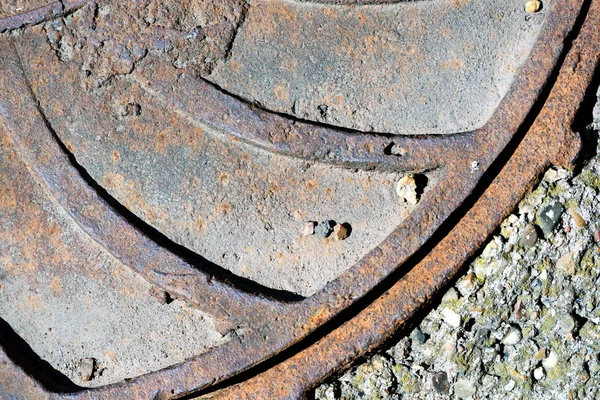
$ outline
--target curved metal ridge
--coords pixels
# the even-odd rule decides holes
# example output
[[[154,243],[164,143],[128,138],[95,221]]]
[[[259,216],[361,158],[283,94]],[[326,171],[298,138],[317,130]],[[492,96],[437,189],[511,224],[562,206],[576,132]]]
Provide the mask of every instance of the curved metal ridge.
[[[600,33],[596,28],[600,22],[600,2],[591,2],[585,21],[566,58],[557,80],[543,108],[506,164],[501,167],[491,183],[451,231],[414,268],[374,301],[346,322],[342,323],[311,346],[243,382],[207,396],[212,399],[244,399],[268,397],[283,399],[299,398],[334,371],[349,366],[352,361],[382,343],[394,332],[403,326],[427,302],[431,295],[444,288],[449,278],[458,274],[465,260],[475,253],[502,220],[508,215],[546,169],[553,165],[569,166],[575,161],[581,149],[581,138],[571,127],[596,69],[600,64]],[[468,256],[447,250],[458,247],[464,249]]]

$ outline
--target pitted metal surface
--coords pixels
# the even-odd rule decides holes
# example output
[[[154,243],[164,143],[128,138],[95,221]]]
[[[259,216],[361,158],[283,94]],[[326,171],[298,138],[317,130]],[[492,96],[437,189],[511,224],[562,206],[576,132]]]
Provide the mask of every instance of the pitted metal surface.
[[[362,131],[406,135],[449,134],[474,130],[483,126],[507,92],[520,68],[526,60],[539,33],[551,3],[545,2],[545,9],[533,15],[526,12],[521,2],[510,0],[490,2],[486,0],[401,2],[397,4],[351,6],[309,4],[277,0],[257,2],[250,7],[227,60],[217,66],[207,79],[250,102],[299,118]]]
[[[570,165],[580,149],[580,137],[571,127],[598,61],[598,5],[596,1],[552,0],[536,13],[524,12],[524,4],[469,2],[294,2],[290,1],[148,2],[65,2],[3,8],[0,25],[0,132],[4,155],[0,193],[2,240],[0,244],[0,316],[2,320],[0,394],[20,398],[175,398],[194,393],[225,398],[299,398],[318,381],[380,343],[402,325],[453,276],[549,164]],[[374,35],[368,16],[387,21],[391,9],[398,15],[418,10],[396,41]],[[409,74],[394,87],[386,79],[397,79],[394,47],[411,44],[425,58],[407,61]],[[328,96],[348,98],[370,112],[339,115],[311,89],[311,84]],[[398,90],[412,89],[432,101],[407,113]],[[350,225],[349,235],[320,237],[317,230],[332,220]],[[257,22],[281,10],[295,10],[290,20],[269,19],[273,29]],[[442,68],[455,54],[466,68]],[[50,320],[59,338],[41,339]],[[384,88],[387,98],[374,99],[371,84]],[[287,100],[305,97],[307,104],[291,108]],[[66,357],[53,349],[62,342],[71,350]],[[293,85],[294,93],[274,89],[281,82]],[[366,17],[360,24],[341,23],[360,16]],[[311,34],[319,28],[331,31],[323,37]],[[317,222],[315,235],[305,224]],[[77,339],[89,344],[80,352]]]

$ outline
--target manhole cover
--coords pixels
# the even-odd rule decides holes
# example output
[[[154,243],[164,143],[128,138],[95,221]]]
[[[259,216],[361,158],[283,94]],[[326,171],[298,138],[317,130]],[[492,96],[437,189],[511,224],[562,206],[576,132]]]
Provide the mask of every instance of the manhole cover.
[[[193,395],[239,398],[295,398],[388,337],[452,277],[549,164],[571,164],[580,149],[580,138],[572,126],[599,58],[599,2],[570,0],[534,1],[312,1],[270,0],[98,2],[72,1],[0,2],[0,216],[0,343],[3,347],[0,392],[9,398],[172,398]]]

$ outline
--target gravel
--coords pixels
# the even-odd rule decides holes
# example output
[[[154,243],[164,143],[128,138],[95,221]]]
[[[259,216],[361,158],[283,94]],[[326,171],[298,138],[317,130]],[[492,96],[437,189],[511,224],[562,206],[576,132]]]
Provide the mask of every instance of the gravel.
[[[594,156],[577,175],[560,167],[548,170],[537,187],[501,225],[498,234],[493,237],[465,273],[443,297],[440,303],[418,323],[417,327],[391,347],[317,388],[314,394],[316,399],[434,399],[447,398],[472,399],[600,399],[600,260],[600,215],[600,156]],[[593,129],[600,130],[600,101],[594,111]]]

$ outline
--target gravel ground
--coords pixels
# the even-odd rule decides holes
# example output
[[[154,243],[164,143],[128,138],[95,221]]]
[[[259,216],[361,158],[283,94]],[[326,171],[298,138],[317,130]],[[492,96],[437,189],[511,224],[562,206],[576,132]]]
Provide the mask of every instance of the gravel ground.
[[[470,399],[600,399],[600,237],[600,155],[588,162],[576,176],[564,169],[552,169],[547,172],[538,187],[519,204],[518,209],[503,222],[497,235],[493,237],[465,273],[443,297],[439,305],[432,310],[409,335],[400,339],[397,344],[333,380],[322,385],[315,392],[315,399],[440,399],[447,398]],[[600,101],[594,110],[594,122],[590,129],[600,130]]]

